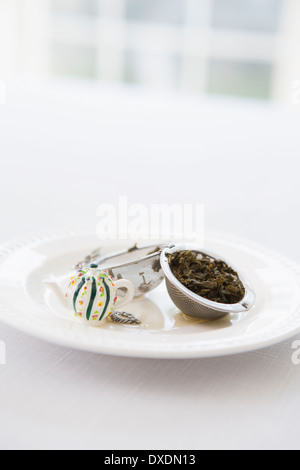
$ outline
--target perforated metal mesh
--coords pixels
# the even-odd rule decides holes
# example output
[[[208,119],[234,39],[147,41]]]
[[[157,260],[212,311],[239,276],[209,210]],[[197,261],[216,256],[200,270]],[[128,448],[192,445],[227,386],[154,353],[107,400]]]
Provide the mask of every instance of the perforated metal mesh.
[[[210,320],[221,318],[228,314],[217,310],[212,309],[198,303],[195,300],[189,299],[189,297],[183,293],[167,280],[166,281],[167,289],[170,296],[175,305],[186,315],[197,319]]]

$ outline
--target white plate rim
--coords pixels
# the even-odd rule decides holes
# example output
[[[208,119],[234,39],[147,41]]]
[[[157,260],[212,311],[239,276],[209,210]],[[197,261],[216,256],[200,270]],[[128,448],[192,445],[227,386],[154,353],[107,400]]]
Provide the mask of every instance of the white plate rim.
[[[222,339],[217,346],[213,346],[212,342],[194,341],[188,345],[184,344],[180,348],[180,343],[176,343],[176,351],[165,344],[160,344],[155,347],[147,348],[136,347],[133,342],[128,346],[128,341],[104,339],[101,344],[82,344],[70,336],[59,337],[33,324],[29,324],[25,321],[20,324],[20,318],[13,309],[4,303],[1,294],[2,287],[0,284],[0,319],[3,323],[27,334],[48,342],[75,349],[96,353],[128,357],[172,359],[215,357],[243,353],[268,347],[286,340],[300,333],[300,306],[284,324],[276,327],[265,328],[260,335],[256,333],[243,336],[241,340],[238,336],[234,338]],[[37,231],[15,238],[0,246],[0,265],[11,255],[24,248],[77,236],[90,236],[95,234],[95,227],[64,227]],[[232,246],[246,247],[268,257],[273,260],[278,262],[291,271],[300,284],[300,266],[286,257],[271,250],[255,242],[223,232],[210,231],[205,235],[210,241],[225,242]]]

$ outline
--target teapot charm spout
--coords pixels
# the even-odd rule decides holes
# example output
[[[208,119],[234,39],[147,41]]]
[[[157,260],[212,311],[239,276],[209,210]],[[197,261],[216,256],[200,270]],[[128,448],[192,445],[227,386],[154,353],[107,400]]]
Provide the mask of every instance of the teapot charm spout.
[[[55,294],[56,297],[60,302],[63,307],[67,307],[69,302],[68,301],[68,296],[63,290],[55,279],[54,280],[50,279],[48,279],[44,281],[44,285],[45,285],[51,289]]]

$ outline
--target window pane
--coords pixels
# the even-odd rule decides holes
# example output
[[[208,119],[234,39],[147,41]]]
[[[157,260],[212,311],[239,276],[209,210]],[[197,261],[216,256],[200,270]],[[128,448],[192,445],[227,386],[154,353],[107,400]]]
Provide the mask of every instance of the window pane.
[[[213,0],[213,26],[217,28],[226,29],[254,30],[263,31],[274,31],[278,30],[279,26],[280,13],[282,4],[282,0]]]
[[[57,44],[53,46],[52,55],[52,65],[53,73],[57,75],[86,78],[97,78],[97,58],[98,56],[96,48],[80,46]]]
[[[125,56],[124,76],[123,78],[126,83],[138,84],[158,88],[178,88],[180,84],[182,65],[182,61],[179,56],[167,55],[169,56],[152,53],[145,53],[130,51],[126,51]]]
[[[127,4],[126,13],[128,19],[133,20],[155,22],[177,23],[181,23],[183,21],[184,11],[184,0],[127,0]]]
[[[271,87],[272,68],[271,64],[263,63],[257,63],[239,62],[214,60],[210,62],[209,71],[209,78],[208,91],[213,94],[232,95],[249,97],[263,99],[270,99]]]
[[[67,13],[74,14],[72,13],[81,14],[97,14],[98,10],[98,0],[52,0],[52,7],[55,12],[63,13]]]
[[[210,25],[211,9],[211,0],[189,0],[186,4],[186,21],[189,26],[207,27]]]

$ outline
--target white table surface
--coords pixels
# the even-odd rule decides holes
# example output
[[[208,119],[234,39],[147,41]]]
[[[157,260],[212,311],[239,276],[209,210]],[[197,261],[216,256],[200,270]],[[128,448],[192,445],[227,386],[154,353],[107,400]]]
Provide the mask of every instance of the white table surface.
[[[87,221],[97,223],[96,210],[100,202],[116,202],[118,195],[127,195],[130,202],[152,203],[189,202],[205,203],[206,227],[253,239],[300,262],[299,233],[300,192],[299,187],[300,157],[299,107],[288,110],[260,103],[148,93],[142,90],[90,86],[84,83],[24,83],[7,83],[7,104],[0,107],[0,154],[1,242],[30,231]],[[7,349],[7,364],[0,366],[0,449],[165,449],[258,449],[299,448],[298,423],[300,416],[300,367],[292,364],[292,342],[300,336],[264,350],[229,357],[200,360],[143,360],[103,356],[76,351],[43,342],[0,324],[0,340],[5,341]]]

